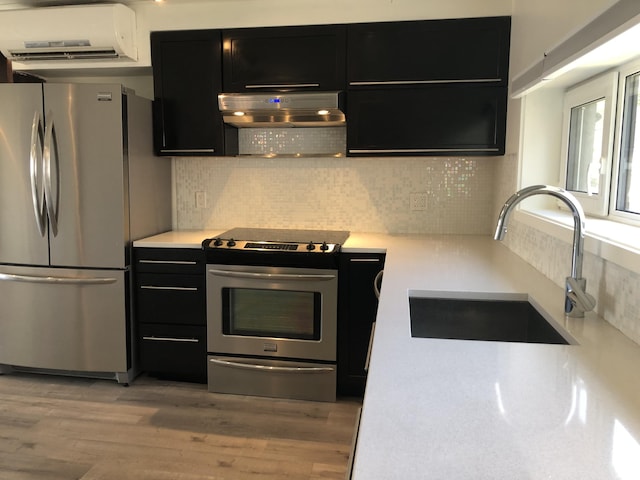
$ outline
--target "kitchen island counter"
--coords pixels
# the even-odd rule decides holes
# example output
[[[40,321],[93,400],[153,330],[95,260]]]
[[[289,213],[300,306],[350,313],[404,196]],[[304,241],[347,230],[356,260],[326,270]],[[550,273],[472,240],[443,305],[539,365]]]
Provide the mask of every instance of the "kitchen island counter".
[[[493,479],[640,479],[640,363],[640,347],[592,312],[583,319],[567,318],[563,314],[564,291],[497,241],[485,236],[399,235],[352,233],[342,249],[346,252],[387,252],[368,378],[353,467],[354,480],[393,479]],[[415,295],[497,298],[522,296],[541,308],[555,324],[565,331],[571,345],[556,345],[418,338],[411,337],[408,296]],[[202,240],[216,235],[216,231],[171,232],[136,242],[135,246],[198,248]],[[603,286],[598,295],[615,295]],[[586,279],[590,293],[597,291]],[[566,259],[568,273],[571,261]]]

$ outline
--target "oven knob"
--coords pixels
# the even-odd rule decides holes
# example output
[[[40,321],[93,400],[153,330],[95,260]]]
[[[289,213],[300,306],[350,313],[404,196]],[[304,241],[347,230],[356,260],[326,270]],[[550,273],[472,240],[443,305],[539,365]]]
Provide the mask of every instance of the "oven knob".
[[[222,245],[222,241],[219,237],[214,239],[213,244],[214,247],[218,247]]]
[[[231,239],[227,242],[227,247],[234,247],[236,244],[235,240],[233,238]]]
[[[329,247],[326,242],[323,242],[321,246],[320,245],[320,250],[323,251],[323,252],[328,250],[329,248]]]
[[[313,243],[314,242],[309,242],[306,247],[306,248],[308,251],[312,251],[315,250],[316,247],[315,246]]]

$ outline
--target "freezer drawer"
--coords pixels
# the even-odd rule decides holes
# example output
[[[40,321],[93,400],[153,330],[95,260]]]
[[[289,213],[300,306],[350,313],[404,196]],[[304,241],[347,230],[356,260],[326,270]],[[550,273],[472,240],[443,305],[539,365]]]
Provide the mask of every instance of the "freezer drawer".
[[[3,304],[0,314],[0,363],[13,366],[81,372],[111,372],[125,377],[129,367],[128,354],[128,332],[125,270],[83,270],[0,266],[0,294]]]

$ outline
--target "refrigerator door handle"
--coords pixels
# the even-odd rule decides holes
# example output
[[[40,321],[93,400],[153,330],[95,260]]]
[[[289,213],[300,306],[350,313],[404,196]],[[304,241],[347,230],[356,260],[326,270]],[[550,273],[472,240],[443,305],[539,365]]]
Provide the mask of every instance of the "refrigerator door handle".
[[[111,284],[116,282],[117,278],[103,277],[58,277],[46,276],[0,273],[0,281],[9,281],[30,283],[53,284],[61,284],[88,285]]]
[[[43,125],[40,116],[40,111],[35,111],[32,125],[30,151],[30,175],[32,200],[36,222],[40,236],[44,237],[46,234],[46,218],[44,196],[43,188],[41,184],[41,180],[43,165],[42,153],[44,141]]]
[[[47,124],[44,137],[43,159],[44,181],[45,202],[53,236],[57,236],[58,230],[58,215],[59,193],[59,167],[58,146],[54,120],[53,119],[53,112],[49,111],[47,118]],[[54,162],[55,185],[56,189],[54,194],[52,182],[52,161]]]

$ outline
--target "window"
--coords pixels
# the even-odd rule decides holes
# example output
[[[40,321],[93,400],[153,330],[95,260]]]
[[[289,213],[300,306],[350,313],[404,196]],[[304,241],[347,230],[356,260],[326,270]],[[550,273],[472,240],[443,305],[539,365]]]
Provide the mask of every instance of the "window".
[[[612,72],[589,81],[568,91],[565,96],[564,113],[563,147],[565,159],[563,167],[565,188],[573,193],[580,201],[586,213],[602,216],[608,215],[613,153],[616,99],[618,72]]]
[[[636,145],[640,146],[640,130],[638,113],[640,86],[640,72],[633,68],[631,72],[625,72],[624,78],[622,108],[620,125],[621,125],[619,157],[617,172],[617,185],[616,212],[623,214],[640,214],[640,151],[635,150]]]
[[[581,203],[586,213],[596,216],[605,216],[622,221],[640,222],[640,119],[638,112],[640,105],[640,61],[620,67],[617,71],[604,74],[572,88],[566,92],[564,101],[563,158],[562,180],[566,189],[572,192]]]

